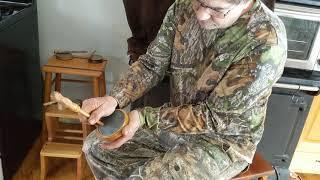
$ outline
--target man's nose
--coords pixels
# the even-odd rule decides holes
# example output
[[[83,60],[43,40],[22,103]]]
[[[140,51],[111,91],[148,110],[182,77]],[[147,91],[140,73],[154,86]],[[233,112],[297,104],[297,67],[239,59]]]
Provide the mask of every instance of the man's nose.
[[[200,7],[196,12],[196,15],[197,19],[201,21],[210,19],[211,16],[210,13],[209,13],[207,8]]]

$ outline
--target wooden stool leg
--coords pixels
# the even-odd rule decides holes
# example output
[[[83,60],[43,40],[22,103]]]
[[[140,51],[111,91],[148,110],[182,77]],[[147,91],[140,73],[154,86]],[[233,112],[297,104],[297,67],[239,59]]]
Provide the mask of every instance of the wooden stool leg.
[[[47,157],[40,155],[40,164],[41,168],[40,173],[40,178],[41,180],[45,180],[46,179],[47,169]]]
[[[81,180],[82,178],[82,155],[78,158],[77,159],[77,173],[76,178],[77,180]]]
[[[84,142],[89,133],[88,130],[89,132],[88,128],[88,125],[86,123],[82,123],[83,139]]]
[[[45,73],[44,91],[44,102],[49,102],[50,100],[50,95],[52,83],[51,80],[52,82],[52,73],[48,72]],[[43,118],[42,129],[42,144],[44,144],[46,142],[47,138],[47,130],[45,118]]]
[[[50,100],[50,95],[52,83],[51,80],[52,82],[52,73],[48,72],[46,72],[45,75],[45,80],[44,95],[44,102],[49,102]]]
[[[100,94],[99,89],[99,77],[94,77],[93,80],[93,96],[95,97],[99,97]]]
[[[61,92],[61,73],[56,73],[55,82],[55,91]]]
[[[45,143],[47,140],[47,131],[46,124],[46,120],[43,120],[42,123],[42,128],[41,132],[42,130],[41,135],[41,145],[45,144]]]
[[[58,120],[58,118],[46,116],[45,118],[47,126],[48,136],[48,141],[52,142],[54,140],[56,132]]]
[[[53,139],[52,124],[52,122],[51,117],[47,116],[45,116],[45,120],[47,128],[48,136],[48,141],[50,141],[50,143]]]
[[[106,85],[105,78],[105,74],[104,71],[100,79],[101,92],[100,96],[105,96],[106,94]]]

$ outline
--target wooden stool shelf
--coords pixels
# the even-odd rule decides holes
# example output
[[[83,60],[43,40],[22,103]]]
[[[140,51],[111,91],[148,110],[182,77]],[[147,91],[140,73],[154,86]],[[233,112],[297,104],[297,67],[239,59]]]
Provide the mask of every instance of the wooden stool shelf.
[[[80,145],[75,144],[55,143],[51,142],[47,142],[43,147],[40,153],[41,178],[41,180],[45,180],[48,168],[48,159],[49,157],[62,158],[67,158],[76,159],[77,163],[77,173],[76,178],[77,180],[81,180],[82,176],[82,146]]]
[[[74,119],[78,119],[79,117],[77,113],[75,113],[72,111],[68,109],[59,110],[57,106],[57,104],[52,105],[48,106],[45,113],[47,116],[54,117],[67,118]]]
[[[46,110],[45,115],[45,119],[47,127],[48,135],[48,141],[51,142],[55,140],[56,139],[77,140],[83,141],[86,138],[90,131],[88,125],[84,123],[81,123],[81,130],[76,129],[72,129],[60,128],[57,127],[59,118],[65,118],[74,119],[78,121],[79,117],[78,114],[71,111],[67,109],[59,110],[57,106],[58,105],[50,105]],[[65,135],[57,135],[57,133],[61,133]],[[77,136],[79,135],[83,135],[81,137]],[[70,134],[70,135],[66,135],[66,134]],[[69,136],[71,135],[75,135],[73,136]]]

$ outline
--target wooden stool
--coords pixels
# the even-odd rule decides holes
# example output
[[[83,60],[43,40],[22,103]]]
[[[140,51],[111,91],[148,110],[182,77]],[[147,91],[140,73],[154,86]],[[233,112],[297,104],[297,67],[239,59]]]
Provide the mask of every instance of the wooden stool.
[[[42,71],[45,73],[44,98],[44,103],[49,102],[50,98],[51,88],[54,81],[56,91],[61,92],[61,82],[64,81],[69,82],[88,83],[92,82],[93,90],[93,97],[97,97],[106,95],[105,70],[106,65],[108,61],[103,61],[102,63],[94,64],[88,62],[88,60],[84,59],[75,58],[71,60],[58,60],[54,56],[49,59],[47,64],[42,67]],[[66,79],[62,78],[62,74],[72,75],[76,75],[86,77],[92,78],[92,81],[77,80],[71,79]],[[43,124],[42,133],[42,141],[46,143],[46,127],[47,129],[46,121],[50,121],[45,116],[45,120]],[[86,128],[83,124],[83,127],[85,137],[88,133],[89,125],[86,125]],[[65,113],[61,113],[64,115],[57,115],[57,112],[54,113],[56,114],[50,117],[58,117],[67,118]],[[55,74],[54,80],[52,81],[53,74]],[[54,128],[53,126],[50,127]]]
[[[252,163],[247,170],[240,174],[235,177],[234,180],[239,180],[256,179],[265,179],[269,176],[274,174],[275,172],[272,166],[269,162],[264,159],[260,153],[256,152],[256,153],[253,159]]]
[[[82,146],[80,145],[75,144],[71,144],[57,143],[47,142],[43,147],[40,153],[41,172],[40,176],[41,180],[45,180],[46,178],[47,171],[48,167],[47,168],[48,162],[48,157],[69,158],[76,159],[77,161],[77,171],[76,178],[77,180],[81,180],[82,176]]]

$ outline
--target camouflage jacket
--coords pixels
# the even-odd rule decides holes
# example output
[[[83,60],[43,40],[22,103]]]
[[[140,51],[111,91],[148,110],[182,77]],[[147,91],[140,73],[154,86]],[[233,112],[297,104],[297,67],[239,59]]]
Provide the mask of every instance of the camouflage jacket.
[[[287,43],[284,25],[279,18],[262,3],[258,0],[254,4],[250,11],[242,15],[231,27],[224,29],[205,30],[200,27],[196,19],[190,0],[177,0],[169,9],[157,36],[148,48],[147,53],[139,57],[139,61],[133,64],[127,73],[123,75],[113,88],[111,95],[117,99],[121,108],[136,100],[162,80],[166,74],[170,76],[170,84],[171,102],[157,108],[147,107],[140,110],[142,122],[145,128],[150,128],[156,132],[162,130],[188,137],[190,141],[205,147],[213,143],[221,144],[226,151],[231,153],[234,158],[241,158],[251,163],[256,147],[262,136],[263,132],[268,98],[271,93],[273,85],[281,76],[286,58]]]

